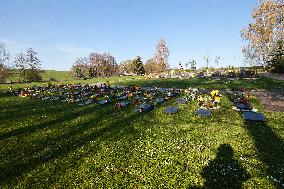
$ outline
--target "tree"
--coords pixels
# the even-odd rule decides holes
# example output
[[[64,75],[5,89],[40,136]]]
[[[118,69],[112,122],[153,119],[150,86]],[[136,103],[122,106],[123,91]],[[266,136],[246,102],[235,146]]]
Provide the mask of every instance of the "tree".
[[[210,63],[209,55],[205,55],[207,56],[204,56],[204,59],[206,63],[206,67],[209,68],[209,61]]]
[[[89,71],[88,72],[89,78],[91,78],[95,77],[94,70],[92,67],[89,67]]]
[[[26,67],[27,69],[26,61],[25,57],[23,53],[20,53],[15,56],[14,64],[15,62],[15,67],[20,70],[20,75],[23,79],[25,75],[25,72],[24,74]]]
[[[182,70],[183,70],[182,62],[177,63],[179,64],[179,69]]]
[[[160,73],[166,71],[169,67],[168,60],[169,54],[169,50],[164,39],[161,39],[158,44],[156,48],[156,52],[154,56],[153,61],[154,61],[156,65],[156,69],[155,71],[156,73]]]
[[[111,76],[119,74],[118,73],[118,66],[115,60],[115,58],[108,53],[101,54],[97,53],[91,53],[89,57],[89,61],[90,65],[94,70],[94,73],[95,77],[107,77]]]
[[[152,58],[151,58],[147,60],[144,66],[145,72],[147,74],[155,73],[156,69],[156,64]]]
[[[126,61],[122,61],[119,65],[119,73],[122,74],[132,74],[134,73],[133,66],[133,61],[135,60],[124,60]]]
[[[132,66],[133,64],[133,69],[134,73],[136,73],[138,75],[143,75],[145,74],[145,70],[143,64],[142,60],[141,62],[141,58],[142,57],[138,56],[133,60]]]
[[[7,65],[9,61],[9,53],[8,53],[4,44],[5,43],[0,42],[0,82],[4,82],[5,81],[8,74],[7,67]]]
[[[249,45],[245,47],[243,47],[242,51],[244,55],[244,65],[247,64],[252,67],[252,66],[256,65],[260,65],[262,61],[261,60],[260,52],[258,52],[258,50],[253,48]]]
[[[270,58],[268,62],[268,66],[271,71],[277,73],[284,73],[284,44],[283,40],[279,40],[275,45],[270,55]]]
[[[25,60],[26,62],[26,69],[24,74],[26,81],[41,81],[42,79],[41,75],[39,74],[42,72],[41,69],[40,59],[37,57],[37,53],[31,48],[30,47],[27,51]]]
[[[196,61],[193,59],[189,62],[191,66],[191,70],[196,70]]]
[[[279,40],[283,40],[284,32],[284,0],[259,0],[259,6],[253,10],[252,17],[254,21],[246,28],[241,31],[241,35],[243,39],[248,42],[247,46],[242,49],[246,59],[250,59],[254,62],[261,63],[266,66],[273,47],[275,43]]]
[[[185,68],[187,69],[189,64],[191,63],[188,61],[185,63]]]
[[[218,67],[221,60],[221,57],[220,56],[216,56],[214,62],[215,60],[215,63]]]
[[[1,64],[0,65],[0,83],[4,83],[5,80],[7,75],[7,71],[5,65]]]
[[[71,69],[72,72],[75,77],[81,78],[85,78],[89,76],[90,74],[89,70],[90,66],[89,67],[88,59],[86,58],[77,58]]]

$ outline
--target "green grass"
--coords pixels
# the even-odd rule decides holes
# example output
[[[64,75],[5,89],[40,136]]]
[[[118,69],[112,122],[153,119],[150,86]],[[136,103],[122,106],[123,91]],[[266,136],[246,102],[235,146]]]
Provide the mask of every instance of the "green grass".
[[[132,107],[120,110],[115,110],[112,104],[104,106],[95,105],[80,107],[76,105],[46,101],[32,100],[26,98],[12,97],[0,92],[0,188],[147,188],[180,188],[225,187],[221,184],[213,185],[214,179],[223,183],[232,180],[227,184],[230,188],[242,186],[246,188],[282,188],[278,181],[284,184],[283,178],[284,172],[284,113],[277,113],[263,112],[267,118],[267,123],[244,123],[240,113],[231,109],[232,103],[227,96],[223,97],[221,103],[222,108],[214,112],[212,117],[205,119],[193,114],[198,106],[196,102],[180,106],[180,111],[174,115],[168,115],[163,112],[167,106],[176,104],[175,99],[167,102],[149,113],[135,114]],[[111,81],[126,85],[157,85],[167,87],[195,87],[217,89],[245,87],[252,89],[276,89],[284,86],[283,82],[265,78],[256,81],[248,82],[242,80],[229,83],[222,81],[209,81],[194,79],[187,80],[171,79],[144,80],[140,79],[133,81],[122,78],[106,78]],[[229,165],[233,168],[224,177],[218,168],[220,164]],[[226,143],[233,149],[233,157],[229,156],[229,152],[218,150]],[[258,109],[263,110],[258,100],[254,98],[253,103]],[[0,85],[2,90],[8,86]],[[94,79],[93,82],[102,81]]]
[[[143,77],[138,76],[132,77],[134,76],[113,77],[107,78],[96,78],[83,80],[75,78],[71,75],[69,71],[63,71],[45,70],[42,74],[43,81],[41,82],[29,82],[31,83],[21,82],[19,84],[19,75],[14,74],[7,78],[6,81],[8,83],[2,84],[0,84],[0,90],[4,91],[8,89],[11,86],[16,89],[16,88],[25,87],[28,85],[33,86],[33,85],[37,85],[37,86],[50,83],[53,84],[60,84],[65,83],[76,84],[80,83],[84,84],[87,83],[89,84],[101,82],[106,82],[110,83],[119,82],[127,82],[132,81],[130,80],[136,81],[143,78]],[[50,81],[50,77],[55,79],[55,81]],[[11,84],[11,81],[15,83]]]
[[[43,81],[49,81],[51,77],[52,78],[55,78],[56,81],[63,82],[67,81],[74,80],[74,79],[71,74],[70,71],[60,71],[50,70],[46,70],[41,74]],[[18,82],[19,80],[21,81],[20,75],[18,70],[10,70],[10,74],[6,80],[6,82]]]

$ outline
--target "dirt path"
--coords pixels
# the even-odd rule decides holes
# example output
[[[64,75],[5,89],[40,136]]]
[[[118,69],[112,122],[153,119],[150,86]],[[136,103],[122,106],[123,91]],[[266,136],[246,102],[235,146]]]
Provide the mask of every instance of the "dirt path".
[[[284,112],[284,91],[278,90],[276,91],[253,91],[252,94],[257,97],[260,101],[265,110],[271,112]]]

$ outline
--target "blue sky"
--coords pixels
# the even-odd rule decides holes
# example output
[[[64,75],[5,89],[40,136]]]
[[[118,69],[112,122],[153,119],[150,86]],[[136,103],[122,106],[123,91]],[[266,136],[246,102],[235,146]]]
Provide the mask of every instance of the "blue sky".
[[[23,52],[30,47],[34,48],[42,62],[43,69],[69,70],[76,58],[88,56],[92,52],[108,52],[114,56],[118,62],[140,55],[144,62],[154,54],[156,45],[160,38],[164,38],[170,50],[169,62],[172,67],[178,66],[178,62],[185,62],[190,59],[196,59],[198,67],[206,66],[203,57],[207,55],[211,60],[216,56],[222,56],[221,66],[234,65],[243,65],[241,49],[244,44],[240,36],[240,30],[248,25],[251,20],[251,12],[258,0],[178,0],[174,1],[166,0],[0,0],[0,41],[4,42],[12,57],[19,52]],[[210,65],[215,66],[212,60]]]

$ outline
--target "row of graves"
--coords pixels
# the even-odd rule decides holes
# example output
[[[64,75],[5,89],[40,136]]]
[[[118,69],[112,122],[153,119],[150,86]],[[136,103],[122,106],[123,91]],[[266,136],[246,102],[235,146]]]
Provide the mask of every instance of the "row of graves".
[[[190,89],[163,88],[155,87],[121,86],[113,86],[102,83],[104,84],[90,85],[87,84],[83,85],[79,84],[77,85],[69,84],[35,86],[32,87],[28,86],[25,88],[14,90],[11,87],[8,92],[13,95],[34,99],[39,99],[43,101],[60,101],[81,106],[87,106],[93,104],[103,105],[108,104],[113,104],[114,108],[119,109],[134,107],[133,111],[137,113],[148,112],[152,111],[156,107],[171,99],[176,101],[178,105],[165,108],[165,113],[170,114],[176,114],[179,110],[179,105],[186,104],[192,101],[198,101],[199,107],[195,114],[206,117],[211,116],[213,110],[220,109],[219,105],[222,97],[221,93],[217,90],[210,91],[206,90],[188,88]],[[249,97],[242,91],[240,93],[236,93],[232,100],[237,104],[235,109],[244,112],[243,116],[245,120],[256,121],[266,121],[262,114],[255,112],[249,101]]]
[[[235,105],[233,108],[234,110],[239,111],[242,113],[244,120],[249,121],[256,121],[265,122],[266,120],[265,116],[261,113],[259,113],[257,109],[253,107],[250,100],[251,98],[251,91],[247,91],[243,88],[242,87],[239,91],[231,92],[231,98]]]
[[[255,79],[259,77],[259,76],[255,70],[254,68],[242,68],[238,71],[232,70],[223,71],[221,70],[217,70],[213,72],[205,71],[199,72],[197,75],[198,78],[202,78],[209,77],[215,80],[227,78],[225,79],[230,80],[236,80],[241,78],[246,79]]]

